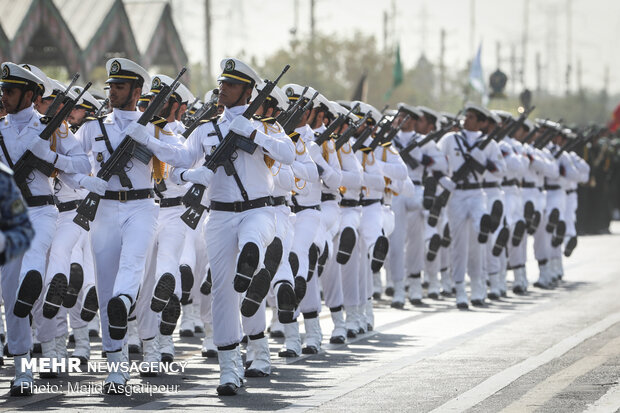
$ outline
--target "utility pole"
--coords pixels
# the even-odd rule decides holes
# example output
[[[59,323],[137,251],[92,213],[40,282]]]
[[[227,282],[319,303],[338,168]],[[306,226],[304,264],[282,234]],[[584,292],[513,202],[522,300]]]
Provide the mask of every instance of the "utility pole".
[[[569,95],[571,88],[572,66],[573,61],[572,50],[572,0],[566,0],[567,20],[567,57],[566,80],[566,94]]]
[[[475,48],[475,0],[470,0],[470,55],[472,59],[473,57],[476,49]]]
[[[310,69],[313,82],[314,81],[316,64],[315,63],[315,6],[316,0],[310,0],[310,56],[311,54],[310,61]]]
[[[384,9],[383,16],[383,50],[386,55],[388,51],[388,12]]]
[[[445,51],[446,35],[446,31],[443,27],[440,32],[440,51],[439,62],[440,92],[442,99],[445,93]]]
[[[211,58],[211,19],[210,4],[210,0],[204,0],[205,16],[205,60],[206,58],[205,67],[206,75],[205,77],[208,81],[210,83],[212,77]]]
[[[422,6],[420,13],[421,29],[421,45],[422,55],[425,55],[427,46],[427,37],[428,17],[429,17],[425,2]]]
[[[521,83],[524,89],[526,86],[526,74],[527,66],[526,68],[528,46],[529,22],[529,4],[530,0],[524,0],[524,5],[522,30],[521,49],[522,47],[520,78]]]
[[[540,55],[540,52],[537,52],[535,56],[536,72],[536,89],[539,94],[542,90],[542,67]]]
[[[516,95],[517,73],[516,52],[516,48],[515,44],[512,44],[511,47],[510,61],[511,81],[512,95]]]
[[[501,64],[501,45],[499,41],[497,41],[496,44],[496,68],[499,69]]]
[[[580,58],[578,58],[577,61],[577,70],[576,68],[577,74],[576,73],[577,78],[577,90],[580,95],[583,91],[582,76],[582,63]]]

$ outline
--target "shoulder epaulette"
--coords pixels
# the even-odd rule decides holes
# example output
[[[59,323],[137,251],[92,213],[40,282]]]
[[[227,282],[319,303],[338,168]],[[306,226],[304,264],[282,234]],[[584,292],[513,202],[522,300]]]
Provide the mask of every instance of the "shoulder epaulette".
[[[370,152],[373,150],[369,147],[364,146],[359,149],[359,150],[363,152]]]
[[[386,148],[391,146],[392,144],[392,142],[387,142],[382,144],[381,145],[381,146]]]
[[[154,125],[159,127],[162,128],[167,124],[167,120],[157,116],[154,116],[150,121],[150,123],[154,124]]]
[[[220,117],[220,114],[209,119],[204,119],[200,120],[200,123],[207,123],[211,122],[218,121]]]
[[[13,175],[13,172],[10,167],[2,162],[0,162],[0,173],[3,173],[9,175]]]
[[[314,136],[317,137],[321,135],[322,134],[318,132],[314,132]]]
[[[288,136],[294,141],[292,142],[296,142],[299,140],[300,134],[298,132],[292,131]]]
[[[260,119],[261,122],[270,124],[274,124],[276,123],[276,119],[272,117],[265,117]]]

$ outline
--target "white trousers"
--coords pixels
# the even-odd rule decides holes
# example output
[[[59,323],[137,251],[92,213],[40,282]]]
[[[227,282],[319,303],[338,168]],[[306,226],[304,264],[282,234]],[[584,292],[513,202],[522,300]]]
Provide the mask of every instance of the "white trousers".
[[[31,242],[30,248],[25,252],[21,259],[17,258],[4,265],[0,270],[2,274],[1,280],[5,311],[8,349],[10,353],[20,355],[30,351],[32,340],[30,321],[28,317],[16,317],[13,313],[17,292],[22,280],[27,272],[31,270],[37,270],[43,278],[45,274],[47,256],[56,229],[58,210],[54,205],[28,208],[29,217],[36,234]]]
[[[58,213],[56,230],[50,248],[47,269],[43,286],[42,294],[34,308],[33,315],[37,329],[37,339],[41,342],[46,342],[64,334],[57,330],[57,326],[60,318],[65,318],[64,324],[66,325],[66,319],[67,313],[66,308],[61,306],[59,313],[54,318],[50,319],[43,317],[42,311],[43,303],[48,286],[55,274],[59,273],[64,275],[68,282],[73,251],[79,247],[81,236],[88,233],[78,225],[73,222],[73,218],[77,215],[75,211],[67,211]]]
[[[347,227],[353,228],[356,234],[356,242],[353,250],[351,253],[351,257],[345,265],[339,265],[340,267],[343,297],[343,302],[345,306],[355,306],[360,305],[364,302],[359,301],[360,269],[361,245],[361,240],[359,236],[359,228],[361,224],[362,207],[341,207],[341,230]]]
[[[484,192],[480,190],[455,190],[452,194],[447,206],[448,219],[450,226],[452,242],[450,249],[451,253],[452,277],[455,282],[463,282],[466,271],[473,282],[480,282],[482,275],[483,248],[477,239],[480,231],[480,219],[486,211],[486,198]]]
[[[95,273],[94,262],[92,252],[92,247],[90,239],[90,232],[83,231],[77,243],[72,252],[71,263],[76,263],[80,264],[83,270],[84,280],[82,288],[78,296],[78,299],[75,305],[69,309],[69,317],[71,328],[76,329],[88,325],[88,323],[81,318],[81,312],[86,294],[91,287],[95,286]]]
[[[239,343],[242,337],[242,329],[240,317],[240,294],[233,289],[233,281],[236,273],[237,257],[244,245],[249,242],[256,244],[259,250],[259,263],[263,262],[266,248],[272,242],[275,235],[275,213],[272,207],[262,207],[238,213],[221,211],[211,211],[206,229],[207,252],[209,259],[212,277],[212,309],[214,344],[219,347],[227,346]]]
[[[157,227],[157,216],[159,208],[152,199],[146,199],[123,202],[108,200],[102,200],[99,206],[97,216],[91,226],[91,238],[95,260],[97,293],[99,301],[102,336],[102,346],[104,351],[115,351],[123,347],[123,340],[112,340],[109,335],[109,325],[107,313],[107,304],[111,298],[120,295],[126,295],[135,302],[145,271],[147,256],[152,247]]]

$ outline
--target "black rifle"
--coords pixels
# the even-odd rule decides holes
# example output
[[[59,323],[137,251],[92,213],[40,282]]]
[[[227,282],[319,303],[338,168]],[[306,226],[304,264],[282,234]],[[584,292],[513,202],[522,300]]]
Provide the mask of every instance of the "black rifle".
[[[106,98],[98,110],[94,113],[94,117],[98,117],[101,116],[102,112],[106,109],[109,102],[109,98]]]
[[[330,138],[332,134],[336,132],[344,123],[348,119],[350,114],[359,108],[359,103],[352,108],[348,111],[346,115],[341,114],[334,120],[330,124],[326,129],[314,142],[319,146]]]
[[[405,147],[399,151],[399,153],[404,162],[412,169],[416,169],[419,165],[418,161],[410,155],[410,152],[417,147],[421,147],[432,141],[437,141],[452,129],[458,122],[458,118],[459,114],[457,114],[454,119],[447,124],[442,128],[440,130],[434,131],[428,134],[422,139],[418,141],[414,140]]]
[[[236,173],[233,161],[233,154],[238,149],[242,150],[250,154],[254,153],[257,146],[252,140],[229,131],[210,156],[206,155],[206,160],[203,165],[215,172],[221,165],[228,176],[232,175]],[[200,203],[205,190],[205,186],[200,184],[194,184],[183,197],[183,203],[189,208],[182,214],[181,218],[190,228],[195,229],[205,209]],[[265,79],[265,85],[241,116],[247,119],[250,119],[261,106],[272,91],[278,82],[290,67],[287,64],[274,82]]]
[[[511,136],[522,126],[529,115],[535,108],[534,105],[526,110],[515,120],[512,119],[505,124],[502,128],[497,128],[491,133],[495,132],[493,138],[498,142],[505,138],[507,136]]]
[[[527,144],[534,136],[537,132],[539,128],[537,127],[533,127],[532,129],[525,137],[522,141],[523,144]]]
[[[49,178],[52,175],[55,169],[54,165],[39,158],[33,154],[30,150],[26,150],[22,156],[18,160],[13,167],[14,174],[13,177],[22,193],[23,198],[27,198],[32,196],[28,183],[29,177],[35,169],[42,173]],[[90,81],[80,93],[75,100],[70,98],[64,102],[64,106],[52,117],[46,119],[46,125],[43,131],[38,135],[42,139],[48,141],[69,115],[81,97],[91,85]]]
[[[310,110],[312,108],[314,99],[318,96],[319,92],[315,92],[315,94],[308,100],[304,99],[303,103],[303,108],[298,106],[292,114],[287,118],[282,126],[286,134],[289,135],[296,129],[306,111]],[[301,97],[298,102],[302,100]]]
[[[569,141],[559,149],[559,150],[554,156],[556,160],[561,156],[564,151],[568,152],[572,151],[589,142],[600,133],[600,129],[595,126],[588,130],[585,135],[579,134],[577,138],[571,141]]]
[[[351,138],[356,131],[360,127],[366,122],[371,115],[371,111],[368,111],[365,116],[361,118],[357,121],[352,123],[347,130],[340,135],[337,139],[335,143],[336,152]]]
[[[56,95],[56,96],[46,111],[45,116],[46,118],[50,118],[54,116],[58,110],[61,104],[65,103],[67,100],[67,95],[76,82],[80,76],[79,73],[75,73],[68,87],[63,91],[59,90]]]
[[[355,154],[356,152],[364,147],[364,143],[367,139],[373,132],[376,127],[377,126],[370,126],[368,125],[360,134],[356,139],[355,143],[352,145],[352,149]]]
[[[281,125],[287,122],[288,119],[303,105],[306,98],[304,96],[309,88],[308,86],[305,86],[299,98],[294,103],[290,100],[289,107],[285,110],[280,113],[276,119],[277,122]]]
[[[543,132],[536,140],[533,145],[535,148],[540,149],[544,148],[559,132],[556,129],[548,127]]]
[[[98,178],[108,181],[115,175],[119,177],[121,185],[133,190],[133,186],[126,173],[125,168],[128,162],[133,158],[135,158],[144,164],[148,164],[152,157],[152,153],[143,145],[136,142],[131,136],[126,135],[119,145],[113,152],[108,160],[104,162],[97,174]],[[179,80],[186,70],[184,67],[179,73],[171,85],[163,85],[159,93],[150,101],[149,105],[139,118],[137,123],[144,126],[156,116],[161,110],[173,92],[179,86]],[[80,204],[77,209],[77,214],[73,221],[88,231],[90,222],[94,221],[101,197],[99,194],[90,192]]]
[[[182,134],[182,135],[186,140],[194,130],[200,125],[203,120],[212,118],[217,113],[218,105],[217,106],[219,90],[214,88],[212,96],[209,102],[205,102],[203,105],[195,114],[191,119],[189,125],[186,129]]]
[[[402,128],[404,125],[404,123],[408,121],[410,117],[409,115],[406,115],[400,123],[395,127],[391,127],[390,131],[386,134],[381,143],[383,145],[385,145],[392,141],[397,134]]]

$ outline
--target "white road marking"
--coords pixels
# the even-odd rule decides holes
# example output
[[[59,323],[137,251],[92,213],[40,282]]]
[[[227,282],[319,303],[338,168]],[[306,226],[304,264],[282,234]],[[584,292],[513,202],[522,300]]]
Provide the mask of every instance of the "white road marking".
[[[520,377],[558,357],[559,357],[589,338],[607,329],[620,321],[620,313],[615,313],[561,341],[538,355],[527,359],[500,372],[492,376],[478,385],[454,398],[435,409],[431,412],[462,412],[476,405],[505,387],[516,380]]]
[[[521,412],[532,412],[541,407],[555,395],[567,387],[577,378],[591,371],[604,363],[611,357],[617,355],[620,344],[620,337],[618,337],[609,342],[594,354],[585,356],[566,368],[552,375],[539,383],[518,399],[502,410],[502,413]]]
[[[620,383],[617,383],[607,391],[601,398],[591,405],[583,413],[602,413],[615,412],[620,409]]]

